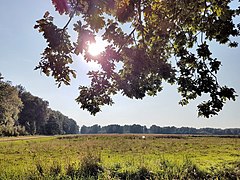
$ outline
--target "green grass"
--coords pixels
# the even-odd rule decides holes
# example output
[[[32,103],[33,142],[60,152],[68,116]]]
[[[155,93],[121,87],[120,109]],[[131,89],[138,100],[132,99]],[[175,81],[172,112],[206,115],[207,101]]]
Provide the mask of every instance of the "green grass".
[[[153,174],[156,179],[167,179],[166,177],[158,174],[167,172],[170,174],[183,174],[182,169],[191,168],[195,168],[199,171],[213,176],[232,170],[236,173],[240,173],[240,138],[214,137],[167,136],[155,135],[146,135],[146,139],[142,139],[140,135],[83,135],[81,136],[71,136],[41,137],[34,139],[24,139],[15,141],[12,139],[9,141],[0,141],[0,179],[26,179],[26,177],[33,177],[29,179],[35,179],[47,176],[49,180],[51,174],[66,175],[68,171],[72,168],[73,172],[77,172],[86,178],[80,171],[83,172],[84,167],[92,163],[97,164],[104,169],[101,175],[102,179],[113,177],[127,177],[129,174],[129,178],[138,177],[138,173]],[[41,169],[45,174],[41,175]],[[180,175],[176,177],[184,177],[186,176]]]

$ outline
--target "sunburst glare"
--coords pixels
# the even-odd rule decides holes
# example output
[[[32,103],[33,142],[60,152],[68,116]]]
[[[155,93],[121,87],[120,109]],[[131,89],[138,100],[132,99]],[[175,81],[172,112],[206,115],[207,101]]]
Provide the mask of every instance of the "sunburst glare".
[[[94,43],[89,44],[88,48],[88,52],[93,56],[97,56],[98,55],[106,49],[104,48],[108,45],[107,41],[104,41],[99,37],[94,38],[96,39],[96,42]]]

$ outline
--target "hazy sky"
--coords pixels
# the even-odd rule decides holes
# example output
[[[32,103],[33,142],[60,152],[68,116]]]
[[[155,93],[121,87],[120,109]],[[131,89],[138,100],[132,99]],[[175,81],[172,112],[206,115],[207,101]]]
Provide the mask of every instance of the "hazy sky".
[[[240,97],[234,102],[228,102],[218,116],[209,119],[197,118],[197,107],[199,100],[191,102],[188,106],[182,107],[178,104],[180,97],[175,86],[166,85],[161,93],[155,97],[147,97],[143,100],[134,100],[118,95],[114,97],[115,105],[103,107],[101,112],[94,117],[87,112],[80,109],[78,104],[74,100],[78,95],[78,87],[81,83],[86,84],[88,80],[85,75],[90,66],[85,63],[80,57],[76,57],[72,67],[78,72],[78,78],[72,80],[71,86],[63,86],[58,89],[52,77],[47,77],[39,72],[33,70],[40,60],[40,55],[46,46],[45,39],[33,28],[36,20],[41,19],[47,9],[52,15],[56,16],[56,20],[62,27],[66,23],[67,18],[63,16],[59,17],[54,10],[49,0],[42,1],[38,0],[22,0],[15,1],[1,0],[0,13],[0,71],[6,80],[10,80],[15,84],[21,84],[34,95],[38,96],[49,102],[52,109],[61,111],[64,114],[76,120],[80,126],[98,124],[102,125],[115,124],[133,124],[135,123],[149,126],[153,124],[161,126],[175,126],[179,127],[183,126],[200,127],[218,127],[222,128],[231,127],[240,127]],[[219,80],[222,85],[225,84],[230,87],[234,87],[238,94],[240,94],[240,48],[231,49],[226,46],[217,46],[212,43],[212,48],[215,56],[222,60],[223,65],[219,74]],[[239,37],[236,41],[240,42]]]

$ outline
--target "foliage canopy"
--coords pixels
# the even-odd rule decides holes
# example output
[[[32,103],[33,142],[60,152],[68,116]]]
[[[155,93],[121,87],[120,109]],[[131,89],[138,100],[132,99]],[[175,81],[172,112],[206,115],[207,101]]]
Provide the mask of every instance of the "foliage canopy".
[[[87,72],[91,82],[90,87],[80,86],[80,94],[76,101],[81,104],[81,109],[87,109],[91,114],[95,115],[103,105],[110,105],[114,102],[111,97],[118,92],[130,98],[141,99],[147,95],[153,96],[162,90],[162,81],[178,85],[178,92],[182,95],[181,105],[187,105],[189,101],[205,94],[209,95],[209,100],[198,105],[198,115],[208,117],[218,114],[227,100],[235,100],[236,96],[234,89],[218,84],[217,75],[221,65],[221,61],[213,56],[209,47],[209,41],[215,41],[220,44],[226,44],[230,47],[237,47],[237,42],[231,41],[231,37],[239,36],[240,25],[234,24],[233,18],[239,15],[240,9],[230,9],[231,0],[149,0],[51,0],[60,15],[69,15],[69,20],[62,29],[54,24],[54,19],[47,11],[42,19],[38,20],[35,26],[47,41],[47,46],[37,67],[48,76],[53,76],[59,86],[63,83],[69,86],[71,77],[76,77],[76,72],[68,66],[73,62],[72,54],[83,54],[85,61],[95,61],[101,65],[101,70]],[[88,44],[94,42],[97,35],[101,35],[103,40],[107,40],[109,44],[101,54],[93,57],[88,51]],[[78,37],[73,43],[70,37],[68,28],[71,24]],[[76,19],[77,16],[77,22],[69,23]],[[175,57],[175,61],[170,57]]]
[[[25,130],[20,125],[19,127],[17,121],[20,112],[23,106],[21,99],[19,98],[17,89],[11,85],[11,82],[7,82],[3,81],[4,78],[2,77],[0,72],[0,136],[7,135],[17,135]]]
[[[5,82],[0,79],[0,126],[10,126],[14,125],[18,118],[18,115],[21,110],[23,105],[21,100],[18,96],[18,92],[10,83],[6,82]]]
[[[13,86],[9,80],[5,82],[0,72],[0,136],[14,136],[30,134],[32,135],[39,134],[51,135],[60,134],[79,134],[79,128],[75,120],[63,115],[60,111],[55,111],[48,107],[49,103],[41,98],[33,95],[29,92],[28,93],[22,85]]]
[[[19,93],[19,97],[20,97],[24,106],[19,116],[18,123],[23,126],[24,126],[27,132],[32,135],[39,134],[51,135],[62,134],[75,134],[79,133],[79,128],[74,120],[62,114],[61,112],[52,110],[53,109],[49,108],[49,103],[41,98],[33,95],[29,92],[25,91],[23,87],[19,86],[18,87]]]

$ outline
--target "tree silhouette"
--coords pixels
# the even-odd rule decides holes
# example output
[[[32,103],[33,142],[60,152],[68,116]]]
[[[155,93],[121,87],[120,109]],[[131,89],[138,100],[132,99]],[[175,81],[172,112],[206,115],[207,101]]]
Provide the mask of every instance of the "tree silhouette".
[[[76,72],[68,66],[73,62],[72,56],[82,54],[87,62],[94,61],[101,65],[101,70],[87,72],[91,82],[90,86],[80,86],[80,94],[76,101],[80,104],[82,109],[86,109],[93,115],[100,111],[101,106],[113,104],[112,96],[119,92],[123,95],[132,98],[141,99],[147,95],[154,96],[162,90],[162,81],[178,85],[178,91],[182,97],[180,105],[187,105],[190,101],[206,93],[210,99],[198,105],[198,115],[208,117],[218,114],[227,100],[235,100],[236,96],[234,89],[218,83],[217,74],[220,68],[221,61],[214,57],[209,47],[209,41],[215,41],[220,44],[226,44],[230,47],[237,47],[237,42],[231,41],[231,37],[239,36],[239,25],[233,24],[233,18],[239,15],[240,9],[230,9],[230,0],[197,0],[119,0],[51,0],[60,15],[69,15],[69,20],[63,28],[54,25],[54,19],[47,11],[42,19],[38,20],[35,26],[47,41],[47,46],[42,54],[41,60],[36,68],[48,75],[53,76],[59,86],[63,83],[69,86],[71,77],[76,77]],[[101,54],[93,57],[88,51],[88,45],[95,41],[96,35],[101,35],[102,39],[106,40],[110,43]],[[73,30],[78,34],[78,38],[72,43],[68,30],[75,16],[79,20],[73,23]],[[175,61],[170,58],[175,56]]]
[[[5,135],[17,135],[18,133],[18,131],[25,131],[19,126],[17,126],[17,122],[19,114],[23,106],[21,99],[18,96],[18,90],[14,87],[12,86],[10,82],[4,82],[0,72],[0,136]]]

